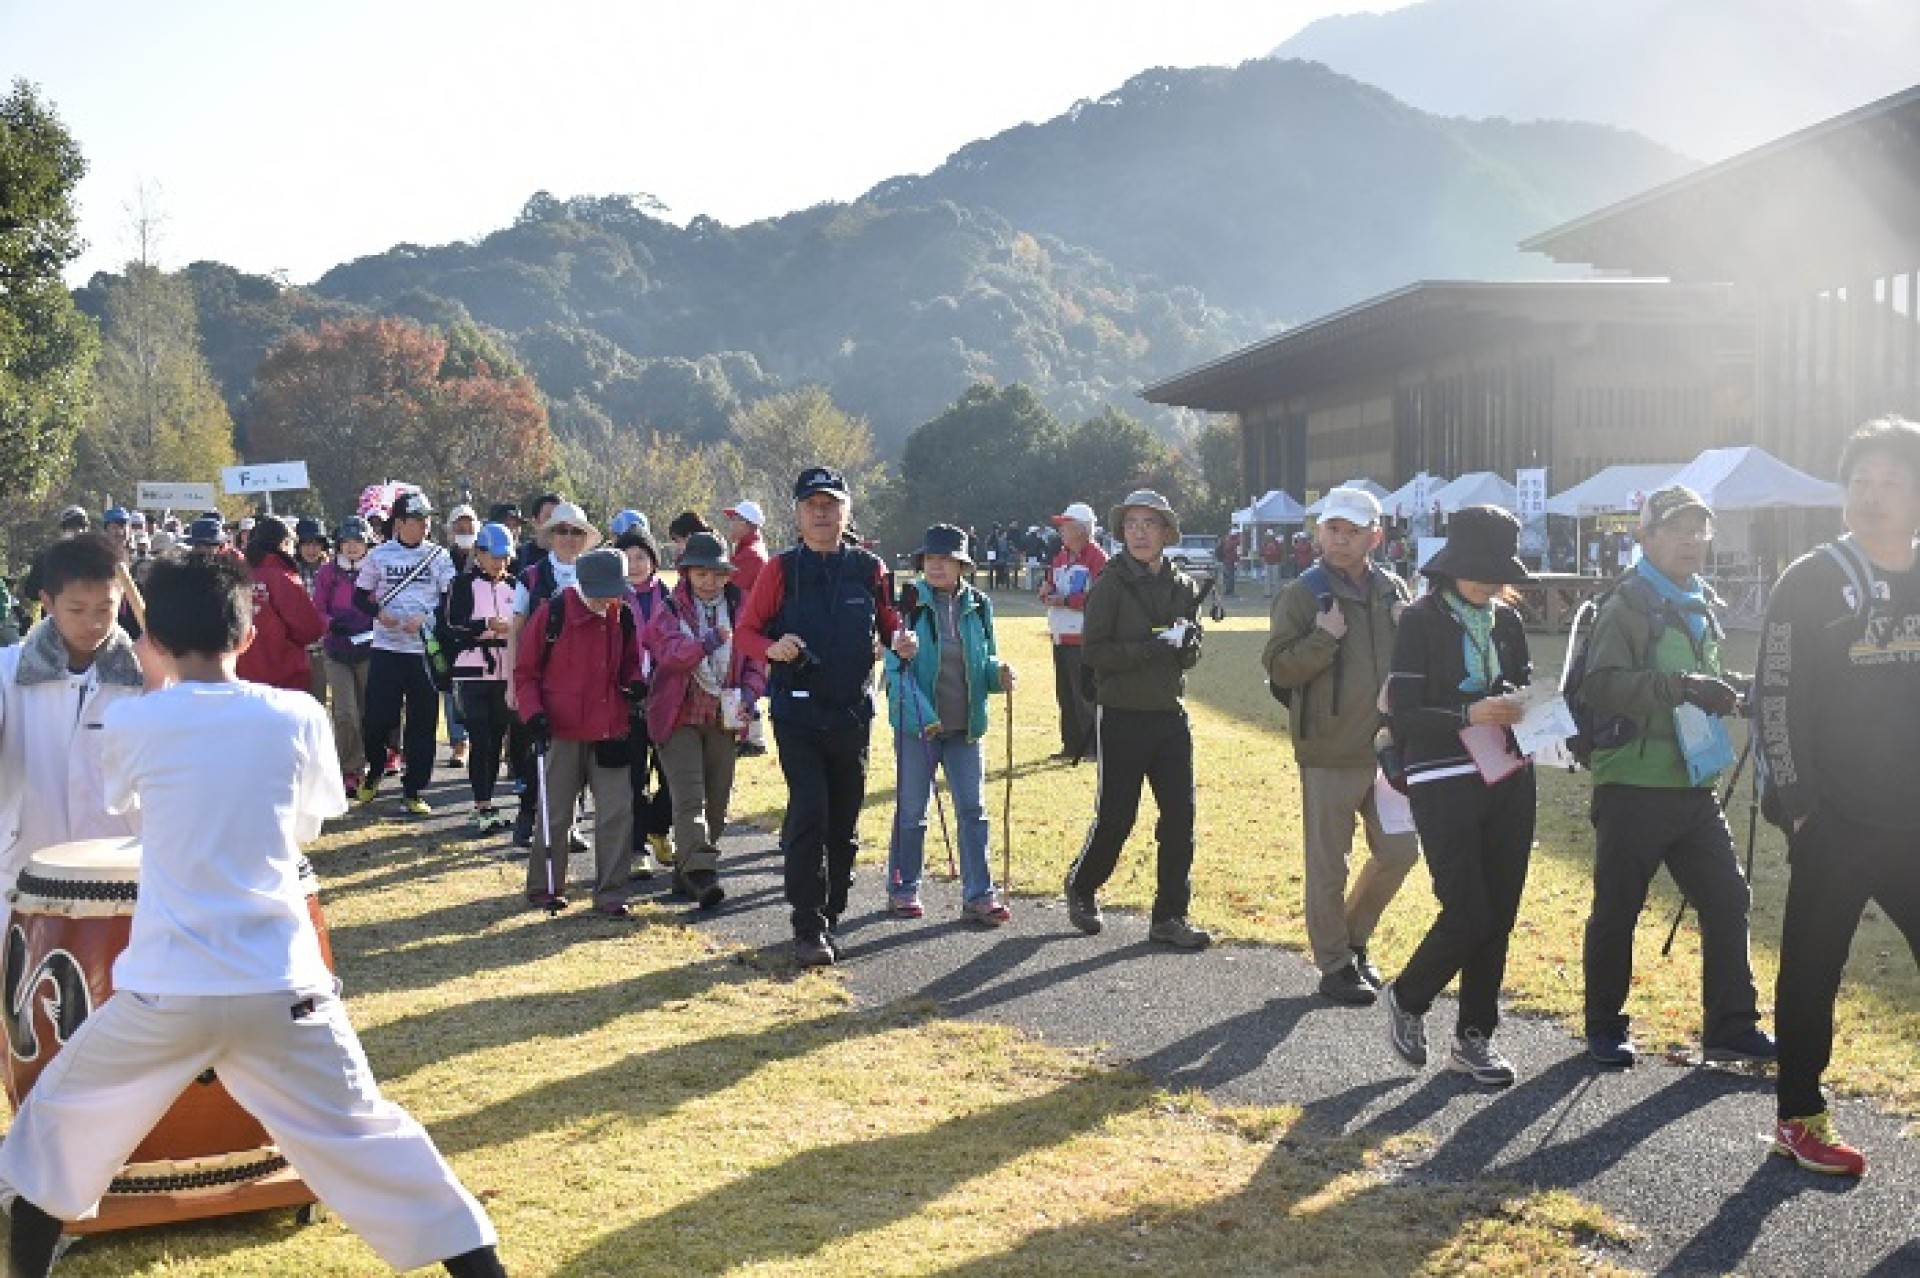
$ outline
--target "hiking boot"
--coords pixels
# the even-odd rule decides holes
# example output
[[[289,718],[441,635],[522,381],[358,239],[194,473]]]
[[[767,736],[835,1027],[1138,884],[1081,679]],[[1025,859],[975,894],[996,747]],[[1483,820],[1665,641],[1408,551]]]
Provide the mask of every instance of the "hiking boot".
[[[793,954],[796,964],[803,969],[830,966],[834,964],[837,956],[826,932],[799,934],[793,940]]]
[[[401,807],[407,814],[417,817],[427,817],[432,815],[432,808],[420,795],[408,795],[403,797]]]
[[[1772,1148],[1773,1154],[1794,1159],[1805,1170],[1830,1175],[1861,1176],[1866,1171],[1866,1161],[1862,1152],[1840,1140],[1832,1125],[1830,1113],[1824,1111],[1807,1117],[1777,1121]]]
[[[1359,975],[1376,993],[1385,987],[1386,981],[1378,969],[1372,964],[1366,948],[1362,946],[1353,948],[1354,963]]]
[[[377,797],[379,777],[370,770],[354,792],[354,801],[359,805],[364,806],[370,804]]]
[[[553,913],[566,909],[569,903],[566,897],[559,894],[540,891],[526,893],[529,904],[537,908]]]
[[[1085,934],[1094,935],[1102,932],[1104,921],[1095,894],[1090,892],[1082,893],[1075,888],[1073,881],[1070,876],[1065,882],[1065,893],[1070,924]]]
[[[1192,924],[1183,916],[1153,922],[1147,936],[1150,941],[1168,945],[1183,950],[1202,950],[1211,944],[1213,938],[1209,932]]]
[[[767,754],[767,747],[762,743],[743,739],[736,744],[736,757],[742,758],[761,757]]]
[[[1593,1061],[1606,1067],[1625,1068],[1635,1065],[1637,1061],[1637,1048],[1624,1026],[1589,1033],[1586,1040],[1588,1054]]]
[[[897,917],[912,919],[918,919],[924,916],[924,906],[917,893],[889,894],[889,908],[891,913]]]
[[[717,908],[725,900],[725,893],[716,871],[709,869],[689,871],[685,876],[686,894],[693,899],[699,909],[711,911]]]
[[[672,866],[675,862],[675,852],[669,836],[665,834],[648,834],[647,840],[656,861],[662,866]]]
[[[966,903],[962,911],[963,921],[991,928],[1003,926],[1011,921],[1011,913],[996,893],[991,892],[986,895]]]
[[[1475,1082],[1491,1087],[1502,1088],[1512,1085],[1517,1077],[1514,1067],[1492,1043],[1490,1039],[1477,1030],[1470,1029],[1455,1038],[1449,1065],[1452,1070],[1469,1074]]]
[[[1389,984],[1381,993],[1381,1000],[1387,1010],[1389,1042],[1398,1055],[1408,1063],[1416,1067],[1424,1067],[1428,1061],[1428,1043],[1424,1014],[1407,1013],[1400,1006],[1393,986]]]
[[[1702,1055],[1705,1062],[1758,1065],[1774,1063],[1777,1059],[1777,1047],[1772,1037],[1755,1025],[1716,1043],[1704,1044]]]
[[[1357,962],[1351,959],[1346,963],[1323,974],[1318,984],[1319,994],[1339,1004],[1355,1007],[1373,1006],[1378,996],[1376,989],[1363,976]]]

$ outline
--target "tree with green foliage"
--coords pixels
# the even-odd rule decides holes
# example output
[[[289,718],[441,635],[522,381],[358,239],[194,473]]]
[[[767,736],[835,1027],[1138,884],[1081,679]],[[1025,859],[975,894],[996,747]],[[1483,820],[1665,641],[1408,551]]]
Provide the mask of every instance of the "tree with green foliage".
[[[233,423],[221,392],[200,352],[193,290],[183,275],[169,275],[150,262],[136,261],[127,264],[125,274],[106,286],[101,355],[96,367],[93,407],[77,439],[71,495],[101,505],[109,499],[130,506],[139,481],[216,482],[221,468],[235,463]]]
[[[1008,519],[1027,524],[1058,510],[1062,495],[1075,487],[1074,478],[1062,467],[1068,438],[1062,426],[1029,387],[1018,383],[1001,388],[980,381],[969,387],[948,409],[915,430],[906,440],[902,469],[902,515],[910,527],[945,522],[982,529]]]
[[[1192,487],[1178,456],[1138,420],[1110,406],[1073,429],[1066,440],[1059,469],[1065,484],[1051,493],[1050,509],[1057,511],[1069,500],[1089,500],[1098,511],[1105,511],[1110,503],[1138,488],[1149,488],[1160,492],[1184,512],[1184,503]]]
[[[886,472],[875,453],[873,434],[865,421],[842,410],[823,387],[810,386],[760,399],[735,414],[729,439],[713,453],[721,500],[729,502],[752,498],[774,512],[786,509],[796,476],[810,466],[827,466],[841,471],[853,489],[856,520],[865,528],[886,482]],[[768,532],[778,542],[789,522],[783,519]]]
[[[14,498],[37,499],[65,472],[73,440],[85,416],[97,343],[94,326],[78,311],[61,278],[61,270],[80,253],[73,191],[86,169],[81,152],[52,109],[26,80],[15,80],[11,92],[0,101],[0,488]]]

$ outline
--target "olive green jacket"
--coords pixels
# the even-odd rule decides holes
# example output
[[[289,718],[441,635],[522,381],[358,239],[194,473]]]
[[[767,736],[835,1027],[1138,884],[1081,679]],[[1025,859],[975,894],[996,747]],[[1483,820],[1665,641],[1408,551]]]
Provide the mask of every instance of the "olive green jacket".
[[[1112,557],[1087,593],[1083,642],[1084,662],[1096,672],[1098,705],[1119,709],[1146,711],[1180,711],[1185,680],[1180,651],[1156,636],[1180,617],[1192,617],[1200,593],[1195,582],[1164,557],[1157,573],[1124,551]]]
[[[1320,603],[1302,577],[1288,582],[1277,594],[1270,611],[1270,634],[1262,662],[1273,685],[1293,690],[1288,715],[1290,737],[1298,764],[1316,767],[1373,766],[1375,733],[1380,725],[1379,695],[1390,668],[1396,627],[1395,608],[1409,599],[1404,581],[1376,564],[1369,574],[1365,599],[1358,596],[1333,577],[1335,605],[1346,619],[1348,630],[1337,640],[1316,624]]]

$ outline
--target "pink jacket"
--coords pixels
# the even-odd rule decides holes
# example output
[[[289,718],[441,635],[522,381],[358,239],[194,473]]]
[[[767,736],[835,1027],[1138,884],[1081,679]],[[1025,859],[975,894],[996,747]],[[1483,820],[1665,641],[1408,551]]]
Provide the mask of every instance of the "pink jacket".
[[[647,707],[648,735],[655,742],[663,742],[675,728],[696,667],[717,646],[712,635],[704,642],[687,633],[681,618],[697,616],[689,585],[682,583],[673,590],[666,607],[657,608],[641,640],[655,663]],[[753,701],[764,697],[767,684],[767,670],[764,660],[746,657],[736,637],[724,686],[741,688]],[[725,596],[736,634],[744,599],[739,589],[729,582]]]

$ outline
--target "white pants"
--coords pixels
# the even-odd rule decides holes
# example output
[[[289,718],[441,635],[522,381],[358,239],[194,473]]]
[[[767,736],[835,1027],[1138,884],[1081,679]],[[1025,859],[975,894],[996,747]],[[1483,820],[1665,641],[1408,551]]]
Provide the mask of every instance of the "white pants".
[[[400,1107],[382,1097],[341,1001],[330,992],[223,996],[144,995],[120,991],[89,1017],[38,1079],[0,1147],[0,1198],[24,1197],[55,1218],[69,1221],[90,1217],[125,1160],[195,1076],[211,1066],[236,1101],[254,1116],[314,1192],[395,1269],[407,1271],[497,1242],[486,1212],[458,1181],[423,1128]]]

